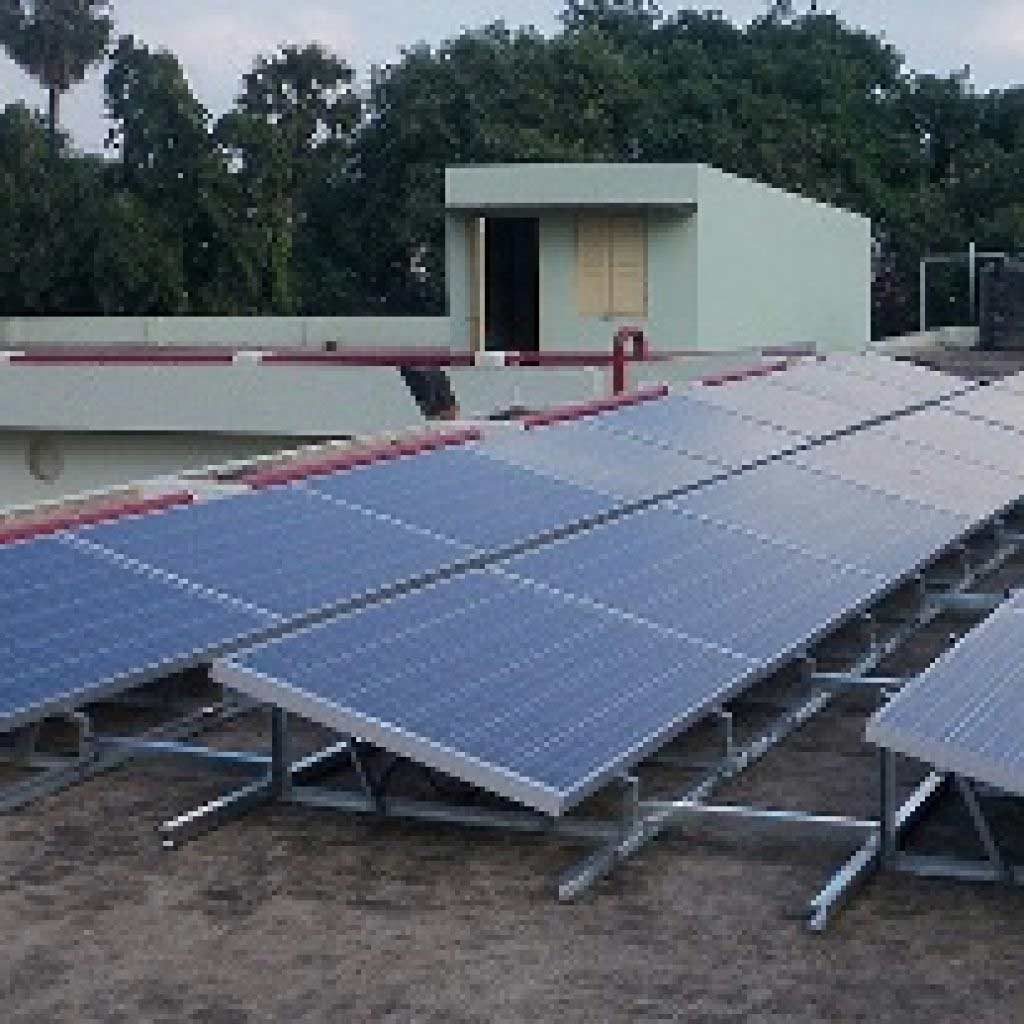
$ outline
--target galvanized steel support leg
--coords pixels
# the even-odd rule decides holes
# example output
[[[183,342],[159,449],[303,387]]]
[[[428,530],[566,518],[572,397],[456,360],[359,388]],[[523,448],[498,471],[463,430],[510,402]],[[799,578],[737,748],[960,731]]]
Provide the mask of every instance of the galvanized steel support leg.
[[[899,838],[897,820],[895,765],[895,756],[890,750],[880,750],[879,765],[880,816],[879,856],[881,867],[887,865],[898,851]]]
[[[286,711],[276,707],[271,710],[271,751],[270,794],[274,800],[287,798],[291,787],[290,763],[288,759],[288,715]]]
[[[568,902],[579,898],[598,881],[677,821],[680,815],[670,807],[672,803],[705,803],[721,783],[737,775],[759,761],[771,750],[825,707],[831,700],[830,694],[816,691],[776,719],[762,735],[752,742],[734,751],[732,758],[725,758],[707,772],[704,778],[672,801],[667,801],[662,808],[642,813],[631,829],[619,838],[595,851],[564,873],[558,880],[557,894],[561,901]]]
[[[835,873],[805,910],[808,927],[815,932],[824,931],[831,919],[850,897],[856,887],[862,884],[879,869],[882,860],[883,830],[881,826]],[[933,772],[919,785],[893,816],[888,841],[893,849],[897,848],[911,828],[917,823],[945,787],[946,777]],[[885,781],[879,787],[883,804],[892,798],[888,783],[892,772],[885,768]]]

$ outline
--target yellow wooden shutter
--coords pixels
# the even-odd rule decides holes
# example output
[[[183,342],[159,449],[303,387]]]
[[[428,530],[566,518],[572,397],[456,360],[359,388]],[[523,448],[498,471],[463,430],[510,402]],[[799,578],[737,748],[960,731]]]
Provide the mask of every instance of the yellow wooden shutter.
[[[611,221],[611,312],[618,316],[647,316],[647,241],[645,220],[640,217],[613,217]]]
[[[608,217],[582,216],[578,219],[577,242],[577,276],[579,313],[585,316],[606,316],[610,311],[610,233]]]

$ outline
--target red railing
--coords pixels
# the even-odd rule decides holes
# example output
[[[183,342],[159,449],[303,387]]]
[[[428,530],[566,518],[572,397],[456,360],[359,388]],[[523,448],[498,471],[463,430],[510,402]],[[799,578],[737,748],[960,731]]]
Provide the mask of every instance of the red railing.
[[[68,365],[128,366],[230,366],[237,363],[267,366],[318,367],[405,367],[411,369],[471,368],[483,364],[519,368],[611,368],[613,395],[623,394],[628,388],[628,368],[631,364],[668,362],[688,358],[753,355],[752,350],[653,350],[643,328],[623,327],[616,330],[610,352],[562,350],[477,353],[434,347],[348,347],[330,351],[316,351],[186,346],[44,346],[22,351],[0,352],[0,360],[15,365],[53,366]],[[776,361],[766,368],[763,364],[746,371],[737,371],[708,378],[709,382],[724,382],[748,376],[785,367],[785,363]],[[755,354],[774,359],[807,354],[804,349],[770,348]]]

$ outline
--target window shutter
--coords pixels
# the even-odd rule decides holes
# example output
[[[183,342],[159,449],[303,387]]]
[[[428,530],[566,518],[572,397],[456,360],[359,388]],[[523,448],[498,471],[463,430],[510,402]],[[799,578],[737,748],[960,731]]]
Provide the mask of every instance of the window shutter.
[[[616,217],[611,219],[611,309],[616,316],[647,316],[647,245],[645,220],[639,217]]]
[[[610,264],[611,254],[609,222],[607,218],[586,216],[578,218],[577,252],[578,305],[580,314],[586,316],[606,316],[611,310],[610,281]]]

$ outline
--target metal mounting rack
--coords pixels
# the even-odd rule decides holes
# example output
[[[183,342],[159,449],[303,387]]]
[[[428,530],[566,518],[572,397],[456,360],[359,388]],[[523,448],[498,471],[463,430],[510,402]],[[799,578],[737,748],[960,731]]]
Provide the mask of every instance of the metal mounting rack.
[[[876,819],[709,802],[721,785],[755,765],[793,733],[829,706],[836,695],[853,690],[882,698],[906,680],[870,674],[918,632],[944,613],[983,615],[998,603],[1000,595],[969,592],[1020,550],[1015,536],[1010,540],[1000,522],[995,524],[995,550],[975,563],[968,548],[958,562],[960,573],[952,578],[923,572],[916,578],[915,607],[884,641],[875,627],[864,630],[862,650],[848,672],[818,673],[814,660],[807,654],[798,662],[801,694],[750,741],[736,744],[733,713],[722,708],[713,714],[722,728],[722,754],[709,765],[685,765],[662,753],[650,760],[661,766],[701,769],[697,780],[670,799],[644,798],[636,774],[622,777],[621,813],[600,818],[575,816],[552,817],[526,810],[394,797],[388,795],[386,771],[375,777],[364,756],[364,746],[347,738],[299,762],[289,761],[287,712],[272,707],[270,754],[236,754],[166,743],[100,740],[100,746],[126,756],[179,756],[198,760],[219,771],[255,774],[253,781],[213,801],[162,824],[157,830],[169,850],[257,807],[277,802],[360,815],[535,833],[597,847],[557,879],[556,892],[560,901],[574,900],[664,832],[709,827],[744,830],[769,828],[803,841],[809,834],[839,842],[860,839],[859,847],[801,913],[813,931],[823,930],[857,886],[883,865],[909,871],[915,859],[888,857],[948,785],[945,777],[934,773],[925,778],[900,808],[887,803]],[[351,767],[359,780],[358,788],[340,789],[314,784],[324,776]],[[976,875],[998,871],[990,865],[964,869]]]

